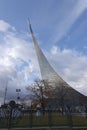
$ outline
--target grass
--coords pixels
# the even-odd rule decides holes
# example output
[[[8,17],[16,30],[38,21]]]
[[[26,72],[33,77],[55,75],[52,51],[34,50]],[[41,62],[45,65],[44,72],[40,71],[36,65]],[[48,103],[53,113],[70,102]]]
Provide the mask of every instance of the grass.
[[[87,118],[79,116],[73,116],[72,121],[73,121],[73,125],[76,126],[87,126]]]
[[[34,126],[52,126],[50,125],[55,126],[66,126],[70,124],[70,121],[71,120],[73,121],[71,122],[73,126],[87,126],[87,119],[85,117],[73,115],[72,117],[69,121],[69,118],[66,118],[68,117],[57,112],[53,112],[49,114],[47,113],[45,113],[45,114],[38,117],[34,114],[36,113],[33,113],[32,117],[32,121],[30,116],[29,113],[27,113],[23,116],[20,118],[18,118],[12,119],[12,127],[30,127],[31,125]],[[0,119],[0,128],[4,128],[8,127],[8,118],[6,119]]]

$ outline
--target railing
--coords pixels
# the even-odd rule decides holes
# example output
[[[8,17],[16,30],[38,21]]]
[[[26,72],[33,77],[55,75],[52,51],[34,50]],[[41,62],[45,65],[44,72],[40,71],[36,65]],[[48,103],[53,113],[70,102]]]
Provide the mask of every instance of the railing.
[[[25,128],[40,127],[44,127],[42,126],[46,127],[61,126],[70,126],[68,127],[72,128],[72,126],[87,126],[87,122],[86,115],[84,112],[84,115],[79,113],[65,113],[63,114],[58,111],[50,110],[50,109],[42,111],[43,110],[35,110],[31,109],[27,110],[22,110],[18,108],[8,108],[10,109],[4,108],[0,108],[0,128],[9,128],[7,129],[16,128]]]

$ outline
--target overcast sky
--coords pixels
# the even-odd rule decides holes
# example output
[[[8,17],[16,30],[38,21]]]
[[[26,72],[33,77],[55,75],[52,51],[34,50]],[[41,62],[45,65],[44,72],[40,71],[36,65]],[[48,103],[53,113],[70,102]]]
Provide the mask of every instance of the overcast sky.
[[[16,88],[20,88],[21,90],[21,96],[26,95],[26,91],[25,87],[32,82],[35,78],[39,78],[40,77],[40,73],[36,55],[27,23],[27,18],[29,17],[31,22],[34,33],[40,47],[50,63],[60,76],[74,88],[86,95],[87,95],[87,35],[87,0],[0,0],[0,101],[4,102],[3,101],[4,93],[6,85],[8,89],[7,94],[7,98],[11,99],[15,98],[16,92]]]

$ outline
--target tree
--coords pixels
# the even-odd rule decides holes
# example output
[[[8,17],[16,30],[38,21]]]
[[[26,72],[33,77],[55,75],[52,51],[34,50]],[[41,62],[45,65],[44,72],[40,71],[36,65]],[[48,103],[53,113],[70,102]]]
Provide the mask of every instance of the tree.
[[[46,101],[48,98],[52,96],[53,92],[53,87],[50,85],[49,85],[47,81],[43,80],[42,80],[38,79],[40,80],[35,80],[34,83],[26,88],[27,90],[31,91],[30,97],[31,96],[35,102],[36,100],[41,106],[42,110],[44,110],[45,109]]]
[[[64,111],[64,107],[66,100],[67,94],[68,90],[67,92],[67,86],[66,88],[65,84],[61,83],[61,84],[55,87],[55,92],[54,90],[55,95],[54,98],[58,100],[57,104],[61,107],[62,115]]]
[[[61,107],[62,115],[64,111],[64,107],[67,106],[65,107],[70,106],[71,108],[71,106],[76,104],[78,100],[77,96],[78,97],[77,92],[75,92],[75,90],[70,87],[68,87],[68,84],[64,82],[64,83],[61,82],[57,84],[58,83],[54,84],[56,83],[50,83],[52,82],[49,83],[45,80],[35,80],[33,84],[27,87],[27,90],[31,91],[30,94],[30,99],[31,97],[34,103],[35,101],[35,105],[38,102],[41,106],[43,110],[44,110],[47,105],[48,108],[50,104],[50,108],[53,107],[51,108],[55,108],[59,106]]]
[[[67,107],[67,109],[70,108],[72,109],[73,106],[75,109],[75,106],[79,105],[79,97],[81,94],[79,96],[79,93],[71,87],[69,87],[67,83],[61,83],[58,85],[56,85],[54,93],[55,93],[54,98],[55,99],[59,100],[58,101],[58,103],[61,108],[62,113],[62,115],[64,111],[64,107]]]

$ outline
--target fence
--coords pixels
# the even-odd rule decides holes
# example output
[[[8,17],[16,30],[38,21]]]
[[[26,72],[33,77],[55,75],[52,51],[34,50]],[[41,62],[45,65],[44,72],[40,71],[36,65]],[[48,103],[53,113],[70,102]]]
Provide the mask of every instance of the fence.
[[[70,126],[68,127],[72,128],[72,126],[87,126],[87,120],[85,114],[75,113],[65,113],[63,114],[58,111],[50,110],[50,109],[42,111],[40,110],[35,110],[31,109],[27,110],[22,110],[17,107],[14,108],[12,107],[8,108],[0,108],[0,128],[9,128],[7,129],[14,128],[25,128],[40,127],[44,127],[42,126],[46,127],[61,126]]]

